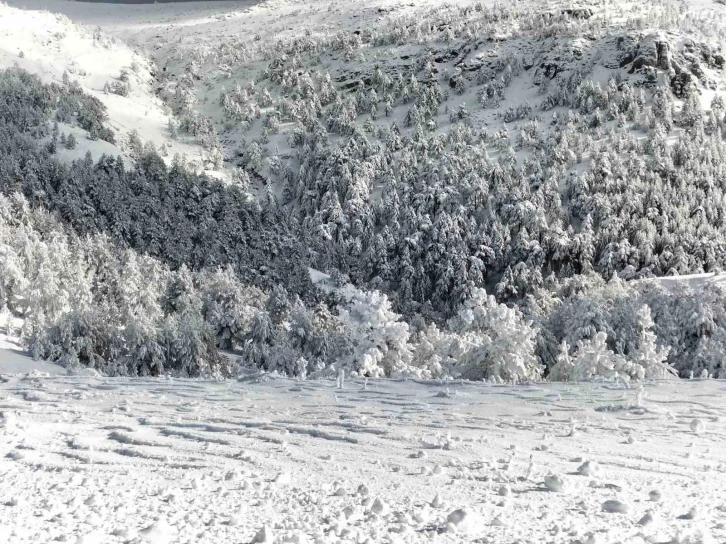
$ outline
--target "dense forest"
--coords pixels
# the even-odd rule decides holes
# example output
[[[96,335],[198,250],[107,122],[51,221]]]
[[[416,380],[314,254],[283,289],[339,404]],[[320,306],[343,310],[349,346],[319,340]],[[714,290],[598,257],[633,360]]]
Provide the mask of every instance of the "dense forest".
[[[236,183],[224,183],[190,171],[178,156],[169,167],[151,144],[133,143],[134,165],[106,155],[63,164],[56,156],[58,146],[77,146],[76,140],[60,133],[58,123],[78,124],[93,138],[113,140],[102,104],[70,81],[49,86],[19,69],[3,71],[0,81],[0,306],[24,320],[22,336],[36,357],[96,368],[110,374],[230,376],[238,365],[311,377],[344,369],[357,375],[506,380],[619,378],[623,380],[698,375],[725,376],[726,328],[725,292],[714,286],[694,293],[686,286],[668,289],[646,279],[664,275],[721,271],[726,260],[724,104],[717,98],[704,113],[692,87],[683,92],[683,107],[676,108],[673,86],[655,84],[647,90],[613,78],[604,89],[577,72],[536,106],[506,110],[503,122],[521,122],[516,142],[504,131],[491,134],[475,127],[466,105],[449,112],[446,131],[437,127],[449,92],[464,92],[469,80],[443,88],[427,63],[404,78],[375,73],[369,87],[342,94],[325,75],[296,74],[289,60],[273,60],[264,76],[283,90],[279,98],[254,85],[223,93],[220,103],[231,120],[266,127],[246,148]],[[475,81],[480,108],[490,108],[523,68],[513,59],[490,80]],[[216,129],[181,106],[179,129],[216,145]],[[288,158],[266,154],[264,142],[283,123],[293,123]],[[269,182],[262,197],[249,195],[250,178],[262,173]],[[394,106],[408,110],[403,120],[383,121]],[[309,268],[327,272],[314,285]]]

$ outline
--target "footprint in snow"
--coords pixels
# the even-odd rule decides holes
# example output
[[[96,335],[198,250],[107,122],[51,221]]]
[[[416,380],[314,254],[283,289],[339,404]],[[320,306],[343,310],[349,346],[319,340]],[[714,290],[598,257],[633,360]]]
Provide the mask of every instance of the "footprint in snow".
[[[504,527],[508,524],[502,519],[500,515],[498,515],[492,520],[491,525],[497,527]]]
[[[274,482],[278,485],[282,486],[284,485],[288,485],[292,482],[292,478],[290,474],[291,473],[281,473],[275,478]]]
[[[699,513],[698,514],[698,510],[696,507],[692,507],[687,513],[682,515],[678,516],[678,519],[685,520],[693,520],[697,518]]]
[[[628,504],[618,500],[606,500],[602,505],[602,511],[610,513],[617,513],[626,514],[631,510]]]
[[[103,533],[99,531],[94,531],[80,536],[76,539],[75,544],[95,544],[104,541],[105,537]]]
[[[644,526],[650,526],[654,525],[656,521],[656,517],[654,513],[651,511],[647,511],[643,516],[638,522],[639,525]]]
[[[252,541],[253,544],[272,544],[275,538],[271,528],[267,525],[264,525],[256,534]]]
[[[377,497],[373,502],[371,506],[371,511],[376,514],[380,515],[384,515],[388,509],[388,505],[384,501]]]
[[[139,536],[145,541],[154,544],[170,544],[175,540],[176,534],[176,530],[172,527],[162,518],[161,518],[139,532]]]
[[[446,519],[446,526],[448,532],[468,533],[479,528],[483,525],[481,517],[475,513],[465,509],[458,509],[451,512]]]
[[[97,495],[93,494],[87,498],[84,502],[85,505],[90,506],[97,506],[101,503],[100,502]]]

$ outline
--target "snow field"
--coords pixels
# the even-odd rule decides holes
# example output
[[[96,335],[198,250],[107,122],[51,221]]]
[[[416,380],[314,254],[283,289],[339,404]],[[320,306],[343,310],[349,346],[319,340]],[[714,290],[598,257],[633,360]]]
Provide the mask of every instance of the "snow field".
[[[515,542],[558,543],[723,542],[726,537],[726,468],[724,382],[708,379],[648,385],[642,393],[604,384],[501,386],[449,383],[447,395],[437,382],[376,381],[347,381],[341,391],[330,381],[300,382],[256,376],[240,382],[208,382],[185,380],[135,380],[47,376],[37,372],[26,375],[3,375],[0,386],[0,540],[13,544],[58,541],[83,543],[372,542]]]

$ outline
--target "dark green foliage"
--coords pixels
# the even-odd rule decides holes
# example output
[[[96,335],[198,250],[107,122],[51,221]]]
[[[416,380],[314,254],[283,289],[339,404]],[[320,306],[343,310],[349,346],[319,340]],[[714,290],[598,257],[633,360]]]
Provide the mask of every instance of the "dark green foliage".
[[[98,138],[111,143],[115,143],[113,132],[103,124],[108,119],[103,104],[96,98],[86,94],[76,82],[72,82],[68,87],[50,86],[56,90],[55,98],[57,102],[57,109],[56,116],[57,120],[69,124],[77,123],[82,128]]]
[[[279,214],[271,215],[258,208],[241,189],[187,171],[179,162],[169,169],[160,156],[153,152],[143,152],[132,170],[124,167],[123,159],[103,156],[95,164],[90,160],[77,161],[68,166],[55,161],[43,149],[38,149],[31,136],[36,128],[39,132],[50,109],[46,104],[52,100],[36,79],[16,71],[7,73],[0,81],[9,96],[18,96],[18,104],[5,100],[5,91],[0,95],[0,143],[0,193],[22,192],[33,204],[55,211],[80,234],[108,233],[115,242],[161,259],[175,269],[185,265],[193,269],[231,265],[245,281],[270,289],[283,281],[291,292],[306,297],[312,296],[311,284],[305,266],[307,253],[293,230]],[[96,120],[103,117],[100,102],[86,101]],[[61,104],[69,104],[76,90],[62,95]],[[12,112],[19,104],[22,112],[20,126]]]
[[[0,77],[0,123],[13,125],[19,132],[28,133],[36,137],[42,137],[48,132],[45,122],[55,110],[55,120],[69,124],[76,123],[85,130],[96,133],[98,137],[111,143],[114,142],[113,134],[104,124],[107,118],[104,106],[98,99],[85,94],[76,82],[72,82],[68,85],[44,84],[36,76],[17,68],[11,68],[4,71]]]

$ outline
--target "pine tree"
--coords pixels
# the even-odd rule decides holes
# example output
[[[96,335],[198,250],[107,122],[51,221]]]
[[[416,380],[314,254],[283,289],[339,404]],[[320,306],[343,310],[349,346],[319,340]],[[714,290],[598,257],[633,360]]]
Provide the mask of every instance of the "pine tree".
[[[640,330],[638,347],[631,360],[638,366],[636,379],[663,379],[673,377],[676,373],[674,369],[666,362],[669,350],[668,348],[658,348],[656,345],[656,336],[653,332],[654,323],[651,314],[650,308],[645,304],[638,312],[639,329]]]

